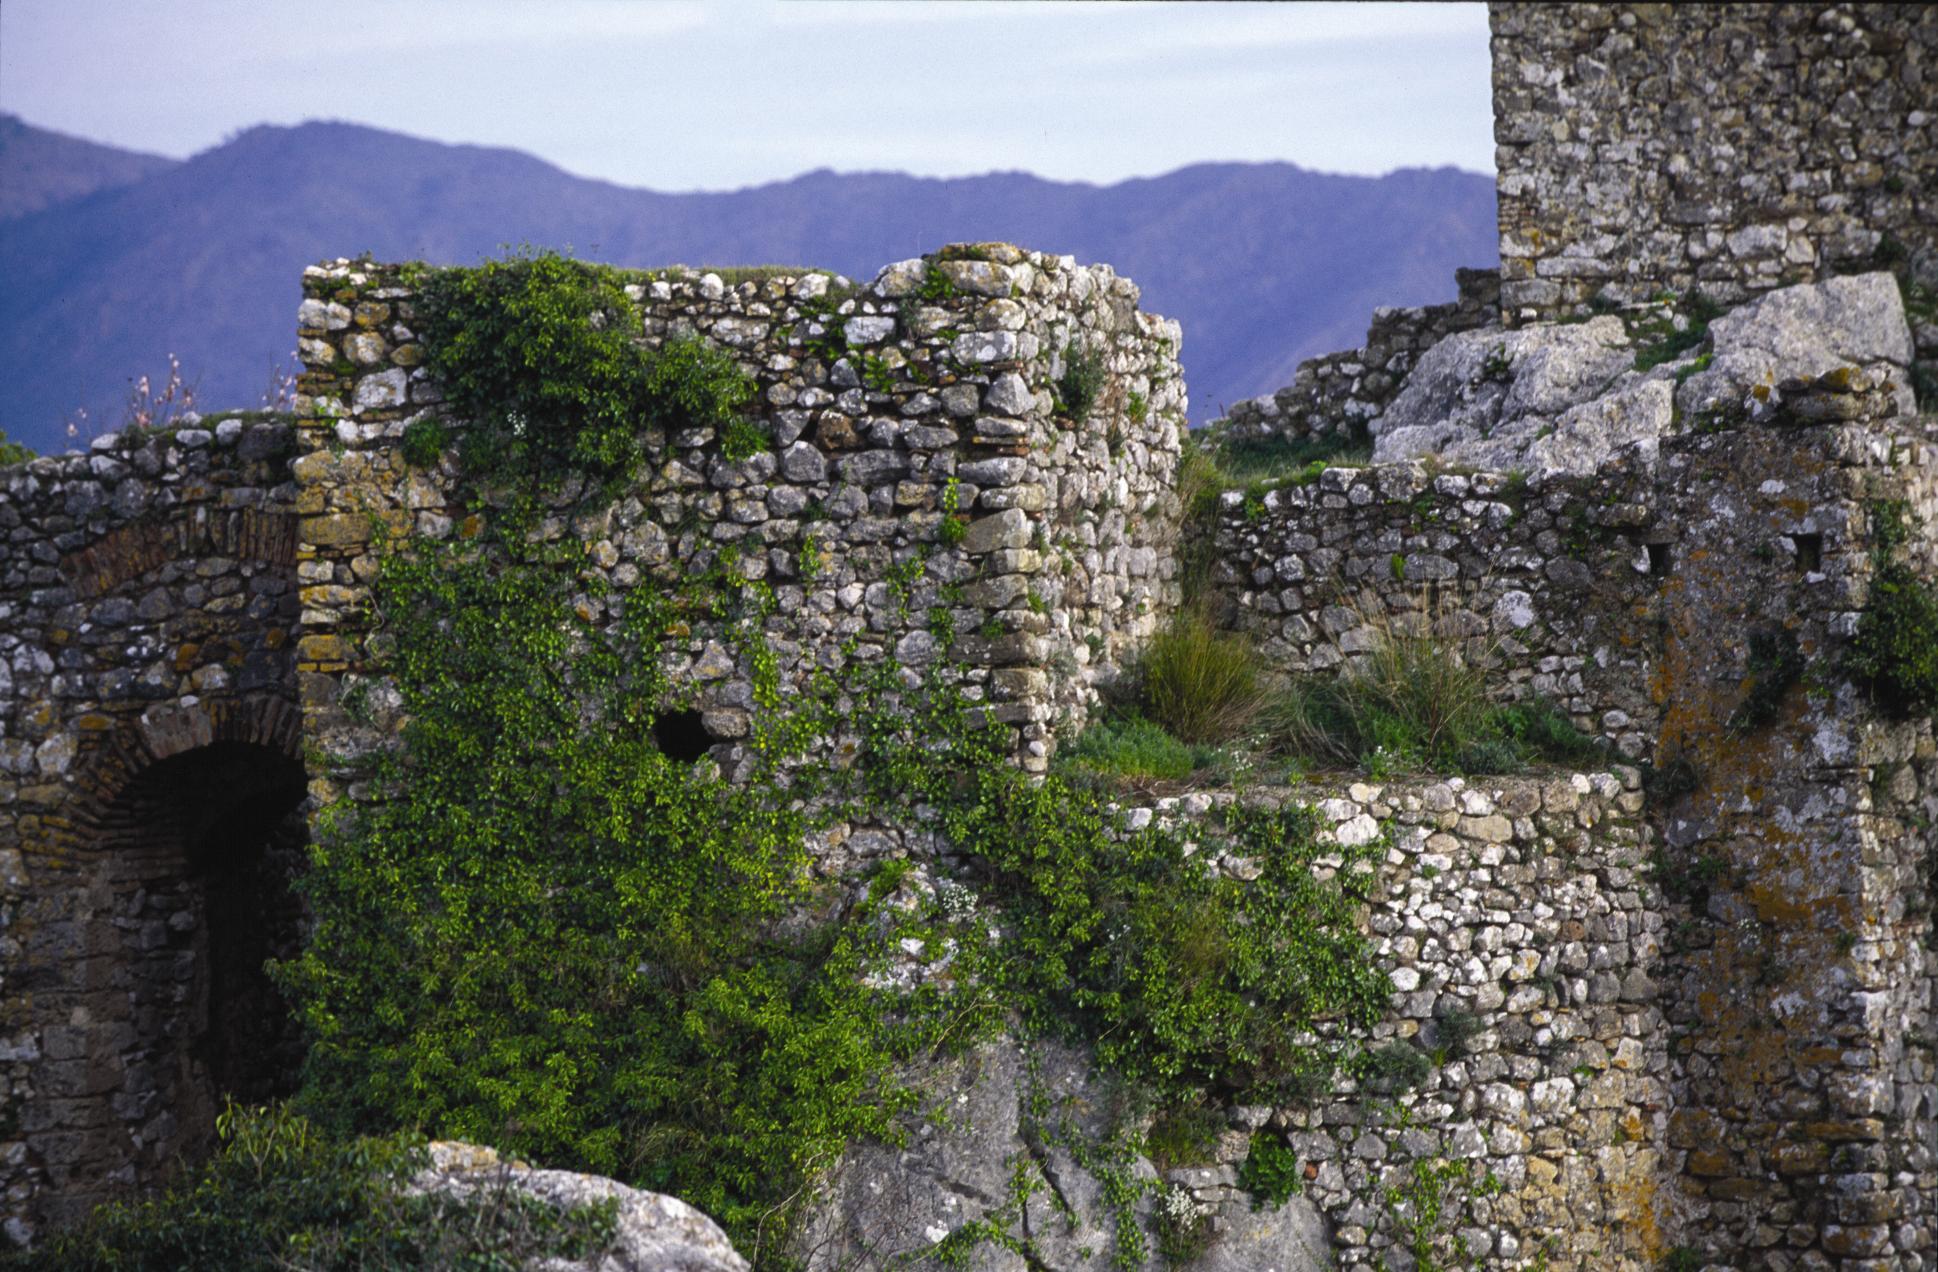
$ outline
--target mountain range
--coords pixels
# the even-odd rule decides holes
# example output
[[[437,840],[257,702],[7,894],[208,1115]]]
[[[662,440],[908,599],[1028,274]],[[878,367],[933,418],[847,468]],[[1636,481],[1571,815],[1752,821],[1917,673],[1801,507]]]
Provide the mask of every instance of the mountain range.
[[[163,376],[173,353],[204,407],[257,405],[277,363],[290,364],[302,266],[343,255],[467,264],[517,245],[554,247],[623,266],[805,264],[868,280],[884,265],[955,241],[1003,240],[1112,265],[1142,286],[1145,308],[1181,320],[1192,419],[1210,420],[1227,404],[1286,384],[1301,358],[1360,344],[1373,307],[1451,299],[1454,267],[1497,261],[1493,178],[1449,168],[1404,169],[1378,177],[1326,175],[1283,163],[1209,163],[1108,185],[1051,181],[1018,172],[942,179],[891,173],[821,171],[733,192],[666,194],[578,177],[517,150],[439,143],[343,122],[254,127],[184,161],[118,150],[0,118],[0,429],[40,451],[68,446],[65,422],[84,406],[94,431],[116,426],[132,379]]]

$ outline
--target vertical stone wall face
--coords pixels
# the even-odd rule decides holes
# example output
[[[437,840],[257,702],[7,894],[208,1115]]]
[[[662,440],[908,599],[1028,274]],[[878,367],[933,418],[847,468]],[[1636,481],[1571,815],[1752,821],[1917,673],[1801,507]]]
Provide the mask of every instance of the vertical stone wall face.
[[[1499,473],[1437,473],[1419,464],[1325,469],[1311,485],[1279,487],[1254,500],[1229,492],[1220,511],[1214,569],[1218,594],[1237,628],[1253,635],[1269,662],[1290,673],[1330,672],[1373,647],[1384,629],[1405,632],[1430,628],[1487,661],[1506,695],[1550,699],[1590,735],[1606,736],[1629,761],[1650,754],[1659,709],[1650,691],[1655,665],[1646,616],[1674,557],[1675,527],[1658,513],[1652,480],[1646,470],[1613,470],[1593,480],[1555,481],[1535,491]]]
[[[869,288],[849,288],[825,275],[764,276],[730,286],[716,274],[642,275],[629,286],[650,341],[696,332],[733,354],[759,385],[756,414],[775,446],[734,464],[708,428],[647,437],[648,466],[634,492],[571,525],[616,598],[643,579],[676,580],[734,550],[738,572],[771,585],[779,605],[767,625],[785,688],[800,689],[815,670],[887,659],[918,670],[950,651],[967,665],[967,687],[1016,730],[1018,762],[1035,771],[1047,766],[1055,723],[1080,720],[1093,678],[1119,666],[1176,600],[1174,476],[1185,407],[1176,325],[1138,312],[1136,287],[1103,268],[987,243],[889,267]],[[336,706],[344,677],[368,670],[363,639],[373,528],[440,536],[477,530],[455,454],[430,470],[410,467],[398,447],[411,420],[448,414],[416,340],[410,271],[346,261],[308,271],[302,321],[305,390],[319,413],[306,427],[307,453],[294,465],[303,517],[301,671],[312,734],[341,758],[378,743],[381,728],[356,726]],[[750,728],[751,669],[736,664],[717,632],[696,631],[674,674],[700,686],[698,708],[725,757]],[[1101,358],[1105,383],[1082,420],[1058,411],[1055,387],[1072,357]],[[941,530],[952,505],[963,526],[955,544]],[[920,565],[919,576],[898,587],[895,573]]]
[[[1724,302],[1875,261],[1887,239],[1902,247],[1922,274],[1938,273],[1938,152],[1933,127],[1938,106],[1938,11],[1920,5],[1586,4],[1559,6],[1497,2],[1491,6],[1503,312],[1510,324],[1581,312],[1591,300],[1642,302],[1664,289],[1701,291]]]
[[[1380,622],[1432,622],[1492,657],[1506,693],[1543,692],[1659,776],[1654,814],[1662,833],[1663,1007],[1672,1031],[1674,1113],[1663,1149],[1668,1193],[1656,1209],[1678,1243],[1731,1266],[1909,1268],[1934,1254],[1934,1087],[1930,877],[1938,763],[1930,721],[1896,721],[1850,682],[1842,661],[1870,587],[1873,504],[1901,499],[1924,534],[1911,548],[1919,571],[1933,571],[1938,452],[1878,394],[1836,406],[1864,418],[1823,427],[1750,426],[1665,441],[1659,463],[1514,494],[1501,475],[1429,475],[1417,466],[1328,471],[1313,485],[1276,491],[1252,505],[1230,495],[1220,523],[1221,593],[1238,620],[1287,671],[1329,671],[1370,647]],[[1759,683],[1777,676],[1771,651],[1789,648],[1800,669],[1761,715],[1752,711]],[[1794,418],[1825,418],[1805,402]]]
[[[295,521],[286,467],[294,433],[286,419],[208,419],[180,429],[102,437],[84,454],[44,458],[0,472],[0,1120],[0,1186],[8,1234],[19,1240],[41,1222],[72,1218],[94,1202],[156,1180],[211,1133],[214,1108],[208,1070],[196,1052],[210,1027],[204,891],[184,853],[201,828],[183,822],[185,779],[230,786],[202,801],[209,809],[298,765],[300,722],[293,695]],[[166,762],[209,770],[175,776],[173,791],[142,780]]]
[[[1325,1216],[1338,1268],[1393,1267],[1405,1246],[1387,1190],[1416,1189],[1419,1169],[1461,1172],[1446,1183],[1436,1235],[1466,1240],[1464,1267],[1653,1270],[1673,1243],[1676,1203],[1665,1141],[1674,1096],[1660,981],[1669,918],[1648,866],[1654,845],[1636,770],[1612,773],[1361,783],[1288,793],[1313,803],[1343,843],[1385,834],[1390,845],[1367,922],[1396,987],[1392,1014],[1373,1031],[1376,1049],[1414,1048],[1434,1063],[1416,1089],[1348,1085],[1305,1107],[1243,1110],[1243,1121],[1281,1129],[1307,1166],[1304,1197]],[[1232,1185],[1240,1151],[1225,1166],[1174,1170],[1171,1179],[1236,1215],[1250,1199]],[[1204,796],[1161,805],[1159,816],[1191,814]]]
[[[1691,1244],[1714,1257],[1768,1267],[1919,1268],[1934,1258],[1933,1073],[1929,1044],[1934,988],[1927,878],[1931,812],[1937,809],[1930,721],[1897,721],[1871,710],[1839,671],[1843,635],[1853,629],[1871,581],[1871,501],[1904,498],[1930,526],[1936,454],[1919,432],[1885,425],[1801,430],[1770,439],[1722,435],[1694,440],[1670,453],[1665,479],[1687,558],[1664,591],[1661,752],[1686,764],[1698,784],[1663,810],[1668,855],[1692,870],[1692,925],[1675,958],[1684,1093],[1671,1141],[1681,1151]],[[1783,631],[1803,658],[1801,679],[1766,726],[1746,728],[1740,712],[1757,672],[1750,636]],[[1804,561],[1781,550],[1809,536],[1820,546]]]

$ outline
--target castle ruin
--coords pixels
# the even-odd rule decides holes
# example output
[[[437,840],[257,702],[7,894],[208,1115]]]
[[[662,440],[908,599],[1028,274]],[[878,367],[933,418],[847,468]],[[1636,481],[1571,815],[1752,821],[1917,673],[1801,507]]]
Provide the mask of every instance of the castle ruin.
[[[1938,357],[1938,319],[1917,314],[1871,371],[1778,365],[1762,402],[1684,409],[1708,368],[1668,362],[1652,382],[1673,429],[1584,469],[1518,476],[1411,461],[1327,469],[1254,500],[1227,493],[1211,526],[1219,607],[1284,672],[1328,672],[1365,650],[1367,604],[1403,620],[1433,603],[1494,642],[1503,694],[1547,696],[1611,749],[1605,771],[1491,779],[1339,778],[1305,790],[1343,842],[1393,828],[1369,922],[1397,990],[1380,1038],[1429,1039],[1455,1005],[1481,1029],[1404,1102],[1410,1122],[1375,1125],[1354,1098],[1262,1111],[1312,1165],[1297,1212],[1327,1261],[1368,1269],[1397,1251],[1376,1204],[1388,1172],[1431,1151],[1475,1164],[1499,1189],[1471,1203],[1473,1266],[1649,1269],[1678,1249],[1723,1267],[1907,1269],[1938,1261],[1938,968],[1930,951],[1938,754],[1930,721],[1879,712],[1838,668],[1878,567],[1876,506],[1905,508],[1915,570],[1938,579],[1938,442],[1900,383]],[[467,535],[456,465],[407,462],[404,430],[444,406],[413,321],[413,271],[341,260],[305,271],[298,417],[213,416],[177,430],[116,435],[0,473],[0,1186],[16,1241],[160,1179],[211,1142],[222,1099],[265,1100],[289,1089],[302,1048],[260,966],[300,943],[302,915],[287,891],[316,809],[380,798],[358,769],[396,730],[367,606],[381,534]],[[628,291],[650,340],[698,333],[753,375],[773,449],[731,460],[708,429],[652,436],[641,483],[596,520],[560,526],[614,591],[721,559],[773,588],[784,681],[848,659],[922,667],[945,653],[928,615],[944,609],[968,687],[1011,732],[1015,762],[1040,773],[1112,676],[1179,604],[1181,334],[1107,267],[985,243],[948,247],[852,289],[822,273],[643,272]],[[1697,289],[1722,305],[1883,268],[1938,283],[1933,130],[1938,18],[1919,8],[1493,4],[1502,270],[1463,274],[1459,302],[1377,315],[1366,348],[1308,363],[1293,386],[1235,410],[1229,427],[1261,436],[1379,435],[1430,352],[1577,317],[1611,321]],[[695,697],[690,743],[731,767],[757,710],[749,671],[703,628],[679,655]],[[1756,633],[1777,632],[1811,670],[1754,732],[1739,727]],[[915,852],[916,827],[857,824],[826,852],[845,861]],[[1054,385],[1075,356],[1098,358],[1103,387],[1081,420],[1058,413]],[[1242,1230],[1247,1206],[1228,1159],[1180,1180]],[[1164,799],[1147,815],[1191,819],[1226,796]],[[1671,887],[1661,861],[1703,861],[1701,887]],[[1685,788],[1645,794],[1644,771],[1700,774]],[[901,595],[897,566],[931,551],[929,576]],[[866,1206],[830,1218],[831,1250]],[[935,1220],[908,1197],[910,1234]]]

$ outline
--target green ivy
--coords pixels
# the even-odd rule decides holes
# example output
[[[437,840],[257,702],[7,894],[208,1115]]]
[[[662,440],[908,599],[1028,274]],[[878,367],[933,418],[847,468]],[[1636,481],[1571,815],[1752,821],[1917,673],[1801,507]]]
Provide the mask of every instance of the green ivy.
[[[323,810],[302,889],[314,921],[307,949],[277,970],[312,1038],[300,1102],[336,1134],[404,1129],[482,1142],[555,1167],[594,1171],[679,1196],[715,1216],[760,1269],[785,1268],[788,1235],[850,1142],[901,1137],[920,1100],[899,1078],[917,1061],[1012,1028],[1089,1044],[1103,1070],[1155,1103],[1282,1099],[1322,1087],[1391,995],[1358,922],[1383,846],[1339,849],[1306,808],[1239,805],[1209,826],[1128,828],[1107,795],[1055,774],[1037,781],[1009,762],[1013,741],[947,658],[919,681],[888,660],[782,687],[772,590],[737,576],[732,548],[687,583],[610,589],[574,540],[544,539],[530,500],[499,510],[478,539],[384,541],[372,594],[373,644],[400,697],[401,743],[337,775],[348,789],[382,796]],[[723,355],[690,341],[647,353],[615,276],[545,254],[436,276],[427,283],[431,358],[468,429],[462,455],[471,473],[534,495],[565,471],[590,472],[610,495],[636,462],[640,426],[715,427],[731,460],[767,442],[737,415],[745,383]],[[752,682],[751,733],[737,742],[731,779],[709,757],[689,763],[660,751],[655,725],[693,699],[665,669],[700,632],[725,642]],[[808,848],[818,830],[861,819],[931,827],[949,847],[948,906],[910,882],[905,861],[842,880],[817,875]],[[1113,1199],[1119,1262],[1144,1254],[1126,1139],[1080,1153]],[[928,568],[922,553],[903,556],[886,577],[905,618]],[[899,991],[880,973],[912,947],[938,971]],[[821,762],[836,738],[859,740],[848,768]],[[945,547],[961,521],[950,486],[937,535]],[[1256,868],[1250,883],[1218,868],[1229,855]],[[955,637],[946,607],[929,617],[944,645]]]
[[[619,483],[636,472],[640,461],[639,433],[646,427],[672,425],[727,430],[754,395],[754,385],[727,354],[697,338],[671,339],[656,351],[645,345],[640,320],[617,272],[541,251],[465,268],[432,271],[421,284],[419,304],[430,365],[457,414],[472,422],[464,438],[466,462],[502,479],[535,478],[555,483],[568,474],[584,474],[606,483]]]

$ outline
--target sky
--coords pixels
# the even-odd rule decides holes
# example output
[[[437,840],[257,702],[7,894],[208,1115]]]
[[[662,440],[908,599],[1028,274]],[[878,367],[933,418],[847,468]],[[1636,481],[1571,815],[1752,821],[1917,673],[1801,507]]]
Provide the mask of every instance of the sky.
[[[1449,164],[1488,174],[1494,170],[1485,4],[1155,3],[977,0],[336,0],[5,0],[0,5],[0,108],[33,124],[126,148],[185,158],[255,124],[340,119],[442,141],[516,147],[582,176],[666,191],[735,189],[825,168],[951,176],[1005,170],[1100,183],[1160,174],[1194,162],[1283,160],[1321,171],[1362,174]]]

